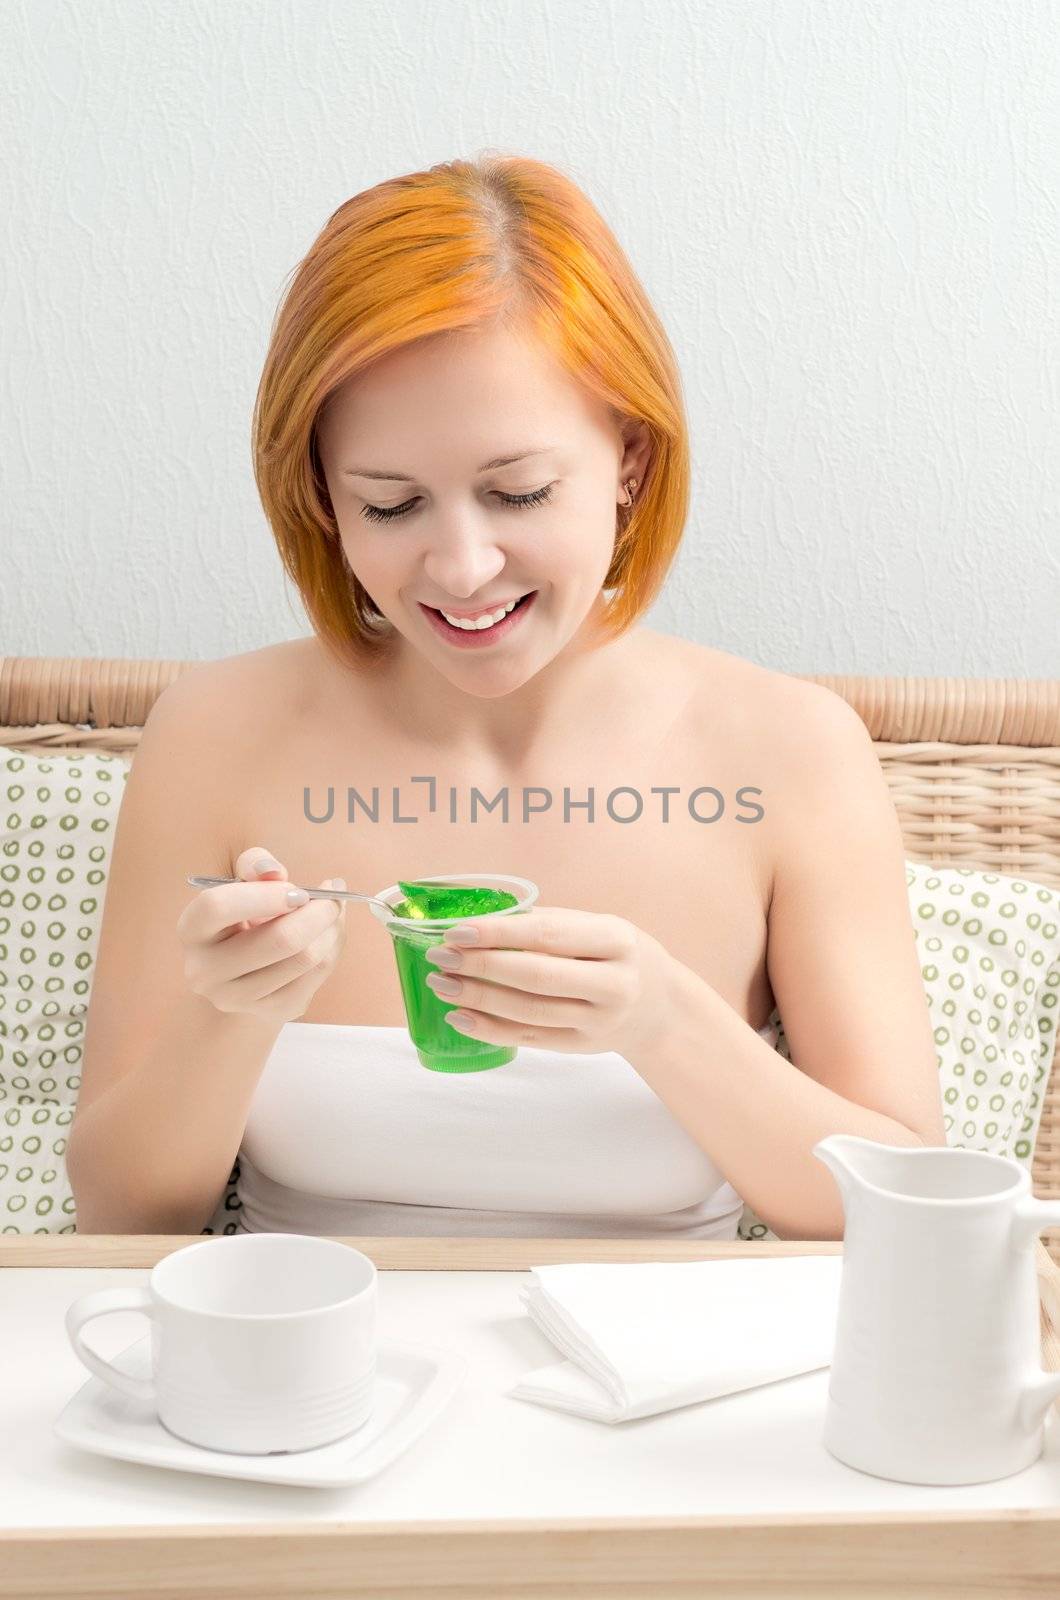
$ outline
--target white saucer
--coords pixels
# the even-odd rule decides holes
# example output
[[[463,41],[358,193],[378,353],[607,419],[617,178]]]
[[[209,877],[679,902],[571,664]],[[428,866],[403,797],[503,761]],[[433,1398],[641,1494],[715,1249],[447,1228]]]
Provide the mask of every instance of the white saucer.
[[[180,1440],[164,1427],[150,1403],[123,1395],[94,1375],[78,1390],[52,1425],[56,1434],[66,1442],[90,1452],[165,1468],[276,1483],[328,1487],[354,1485],[377,1474],[412,1444],[441,1412],[465,1378],[468,1361],[456,1352],[385,1341],[379,1345],[375,1405],[370,1418],[346,1438],[313,1449],[268,1455],[237,1454],[212,1450]],[[151,1377],[151,1337],[150,1332],[113,1358],[116,1367],[139,1376]]]

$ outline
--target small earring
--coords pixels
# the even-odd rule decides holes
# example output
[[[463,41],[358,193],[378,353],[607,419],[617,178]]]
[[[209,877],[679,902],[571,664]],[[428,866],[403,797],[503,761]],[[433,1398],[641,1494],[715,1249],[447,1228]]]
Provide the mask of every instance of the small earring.
[[[625,492],[626,498],[619,503],[625,506],[632,506],[634,502],[634,492],[638,486],[638,480],[634,477],[626,481],[623,486]]]

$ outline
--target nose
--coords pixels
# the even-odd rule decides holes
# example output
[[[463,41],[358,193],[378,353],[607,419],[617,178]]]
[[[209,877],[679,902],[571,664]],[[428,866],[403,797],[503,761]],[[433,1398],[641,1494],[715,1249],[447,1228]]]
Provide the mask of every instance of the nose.
[[[454,532],[439,540],[424,556],[424,570],[432,588],[457,600],[468,600],[488,586],[505,565],[505,555],[489,537],[476,537],[474,533]]]

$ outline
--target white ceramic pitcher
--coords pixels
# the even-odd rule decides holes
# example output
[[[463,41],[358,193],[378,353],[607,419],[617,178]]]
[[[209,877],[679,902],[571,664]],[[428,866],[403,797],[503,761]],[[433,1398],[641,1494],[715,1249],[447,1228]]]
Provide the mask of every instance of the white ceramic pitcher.
[[[1046,1411],[1060,1391],[1060,1375],[1042,1371],[1035,1245],[1042,1228],[1060,1225],[1060,1203],[1035,1199],[1027,1169],[1002,1156],[956,1148],[887,1146],[858,1136],[830,1135],[816,1144],[812,1152],[832,1171],[843,1197],[845,1223],[842,1274],[823,1443],[838,1460],[875,1476],[912,1483],[956,1486],[1004,1478],[1034,1463],[1043,1450]]]

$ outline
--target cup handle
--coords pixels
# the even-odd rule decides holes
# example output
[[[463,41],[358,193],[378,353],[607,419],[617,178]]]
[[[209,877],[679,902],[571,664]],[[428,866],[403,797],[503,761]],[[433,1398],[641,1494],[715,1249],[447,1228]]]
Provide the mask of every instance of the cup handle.
[[[140,1311],[149,1317],[157,1315],[150,1289],[139,1287],[122,1287],[91,1292],[83,1296],[69,1306],[65,1318],[67,1332],[76,1355],[89,1370],[109,1385],[134,1398],[155,1403],[156,1397],[153,1379],[142,1378],[123,1372],[88,1347],[82,1337],[82,1330],[89,1321],[112,1312],[131,1310]]]

